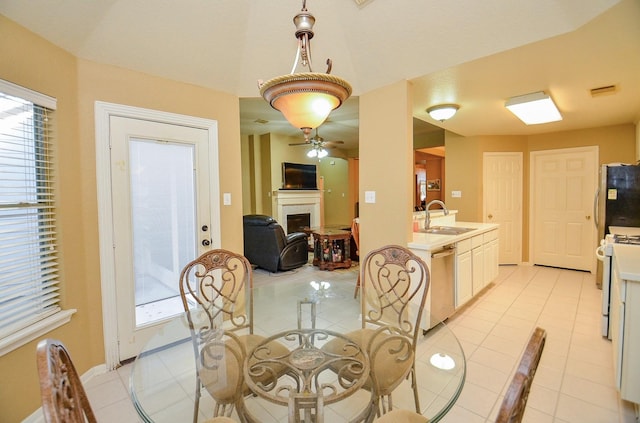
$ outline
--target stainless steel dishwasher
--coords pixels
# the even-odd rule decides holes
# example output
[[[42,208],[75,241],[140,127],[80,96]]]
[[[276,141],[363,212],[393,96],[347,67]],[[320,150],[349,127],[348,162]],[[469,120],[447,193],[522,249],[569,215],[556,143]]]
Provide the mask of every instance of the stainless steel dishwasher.
[[[451,316],[454,311],[455,281],[454,275],[455,255],[456,250],[455,245],[446,245],[441,249],[431,253],[430,285],[431,299],[430,328]]]

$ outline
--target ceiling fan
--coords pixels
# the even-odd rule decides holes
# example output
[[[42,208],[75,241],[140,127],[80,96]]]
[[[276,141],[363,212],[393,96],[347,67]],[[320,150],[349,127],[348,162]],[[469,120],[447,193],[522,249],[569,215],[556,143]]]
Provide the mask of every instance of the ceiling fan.
[[[319,136],[317,127],[315,135],[307,141],[299,143],[290,143],[289,146],[310,146],[317,149],[324,148],[335,148],[339,144],[344,144],[344,141],[339,140],[331,141],[325,141],[323,137]]]

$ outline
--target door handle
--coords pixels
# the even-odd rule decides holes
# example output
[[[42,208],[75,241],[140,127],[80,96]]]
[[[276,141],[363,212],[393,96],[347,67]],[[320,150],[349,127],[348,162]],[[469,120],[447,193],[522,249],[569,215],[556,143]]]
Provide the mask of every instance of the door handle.
[[[493,217],[492,213],[491,215],[490,213],[488,216],[489,219],[492,219]]]

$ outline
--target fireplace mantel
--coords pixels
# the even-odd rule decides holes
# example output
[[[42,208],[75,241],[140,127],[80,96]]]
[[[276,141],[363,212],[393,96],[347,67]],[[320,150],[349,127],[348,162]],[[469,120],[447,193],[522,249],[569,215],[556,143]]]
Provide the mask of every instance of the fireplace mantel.
[[[273,206],[278,223],[283,227],[285,233],[288,233],[287,226],[287,215],[294,214],[309,213],[310,217],[311,227],[321,227],[321,190],[278,190],[273,192],[272,196]]]

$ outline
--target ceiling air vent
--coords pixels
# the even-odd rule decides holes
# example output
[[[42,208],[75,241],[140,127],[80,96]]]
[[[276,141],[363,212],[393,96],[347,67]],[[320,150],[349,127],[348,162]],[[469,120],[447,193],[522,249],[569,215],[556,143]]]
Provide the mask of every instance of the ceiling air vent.
[[[354,0],[354,1],[358,6],[363,7],[367,4],[373,0]]]
[[[260,119],[256,119],[254,122],[254,123],[265,124],[269,123],[269,121],[268,120]]]
[[[614,94],[617,90],[617,86],[615,85],[608,85],[610,86],[605,86],[591,89],[590,92],[592,97],[600,96],[603,95]]]

